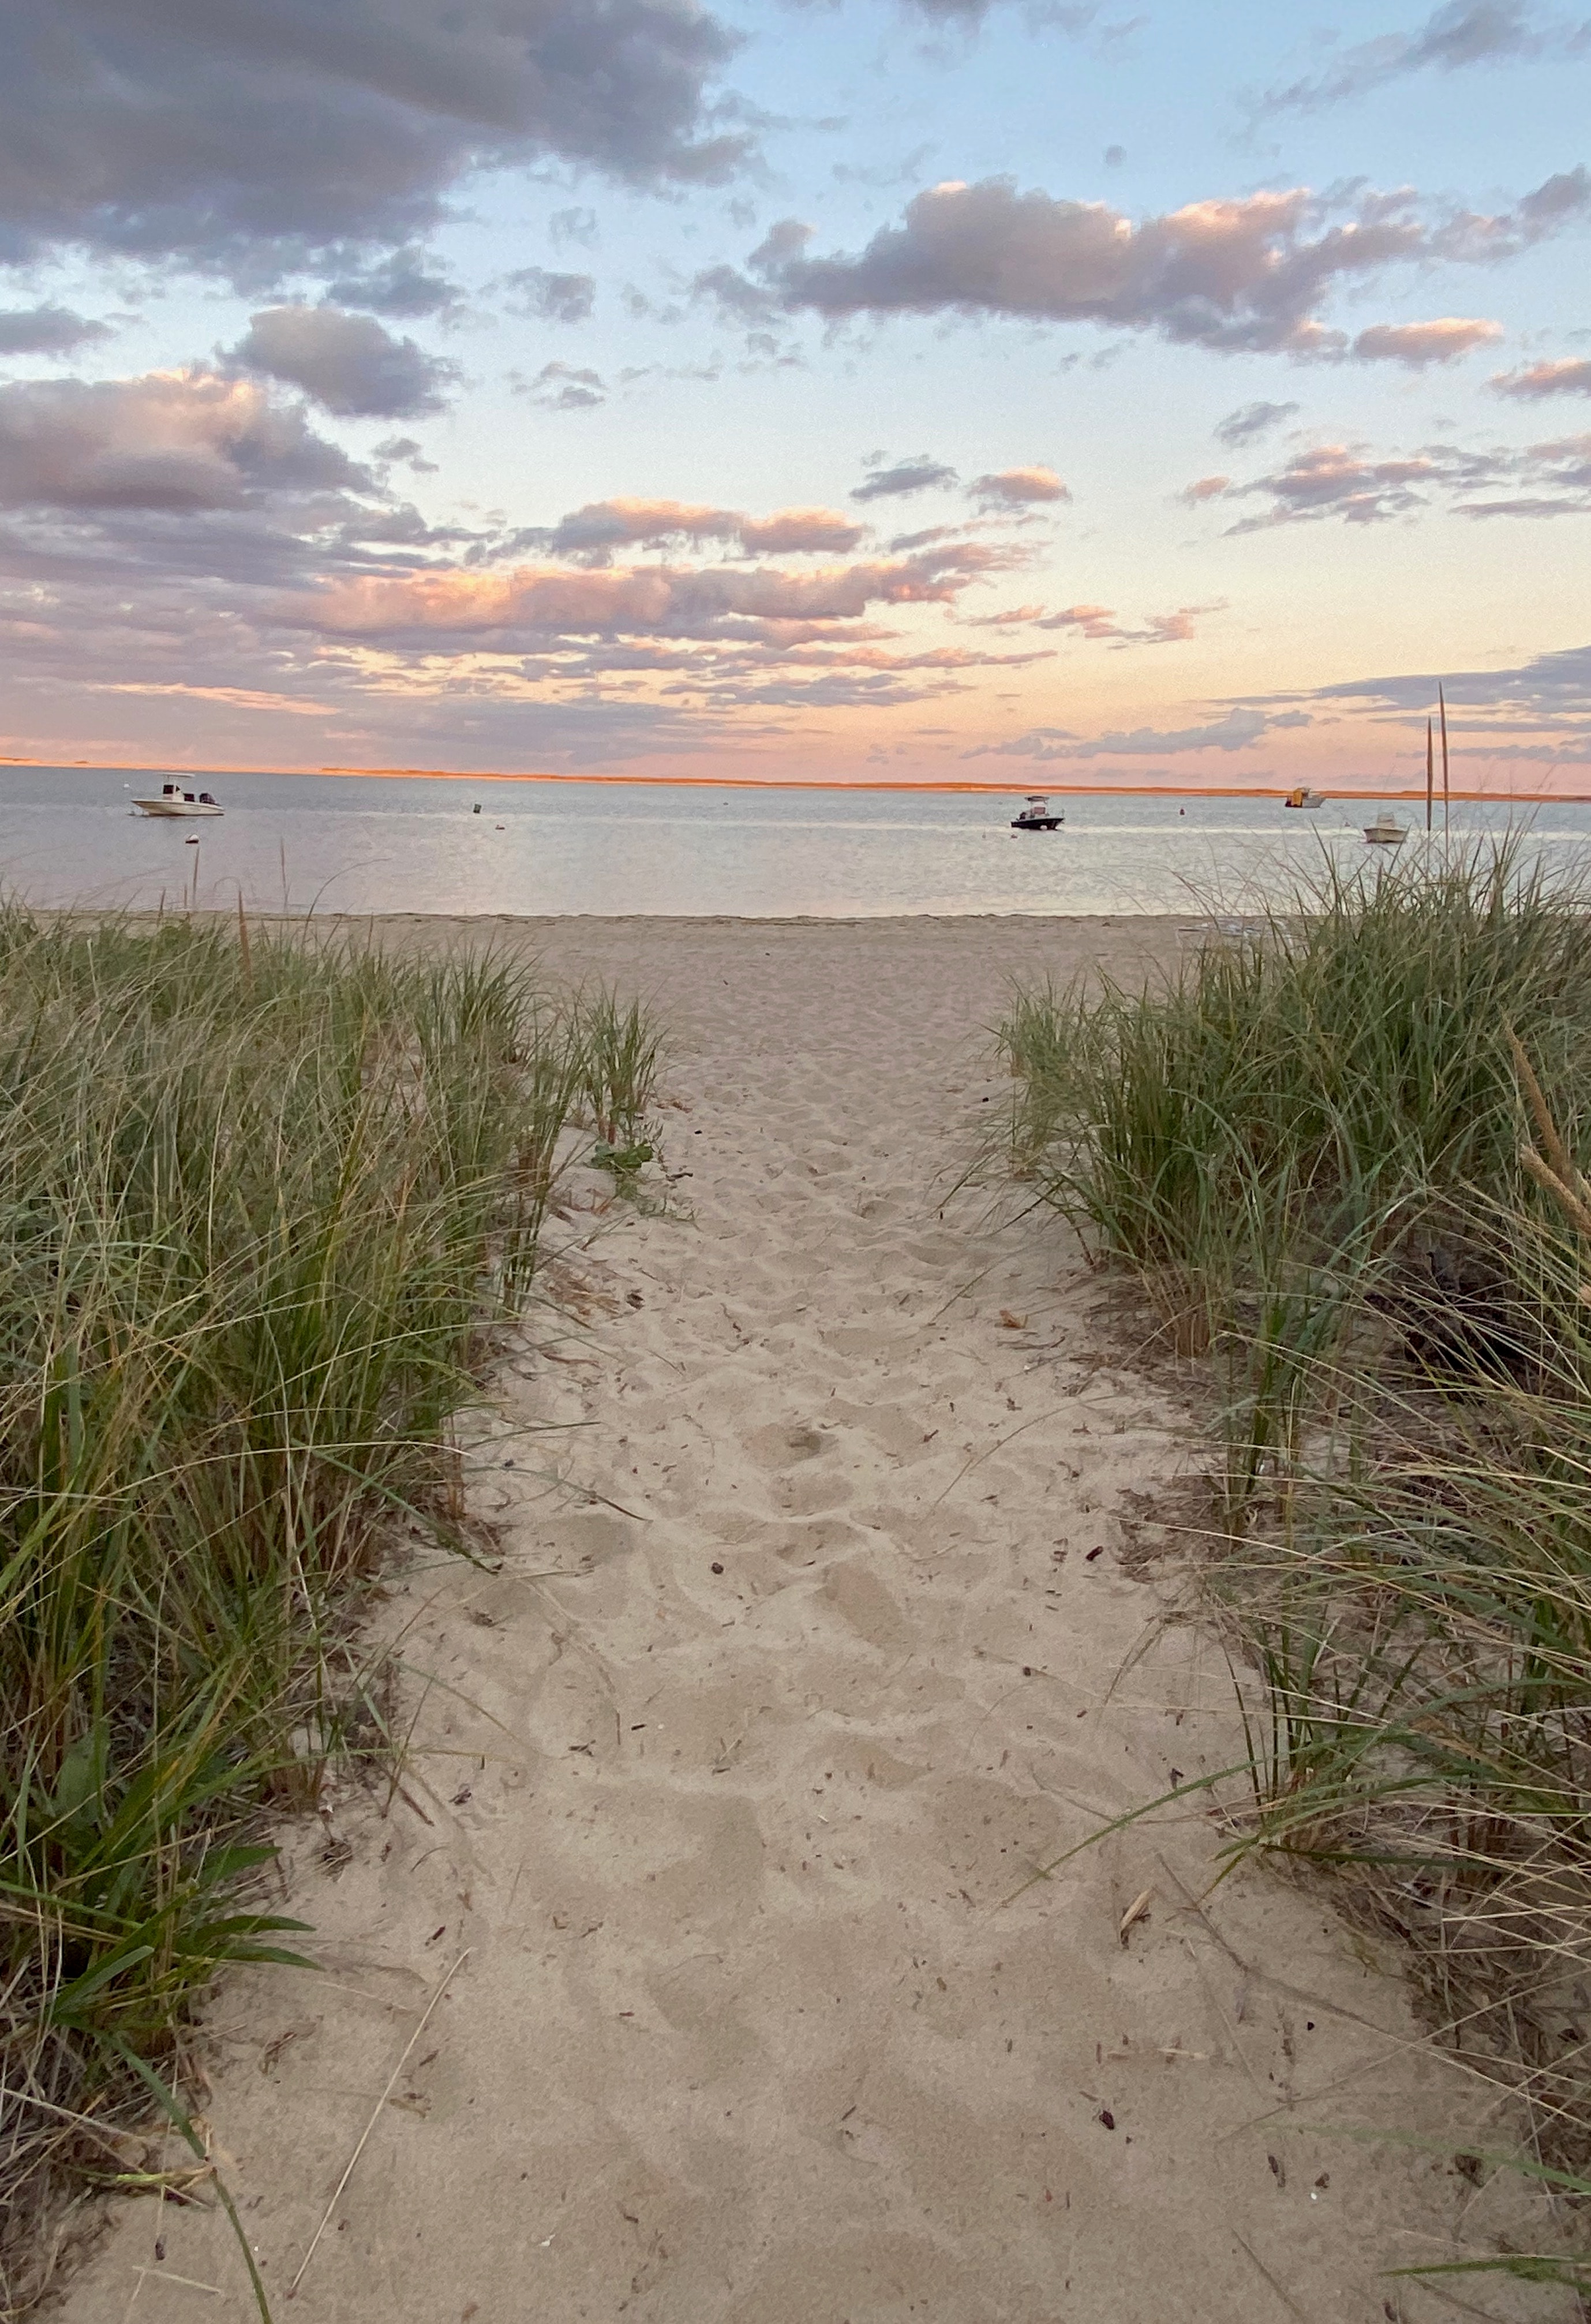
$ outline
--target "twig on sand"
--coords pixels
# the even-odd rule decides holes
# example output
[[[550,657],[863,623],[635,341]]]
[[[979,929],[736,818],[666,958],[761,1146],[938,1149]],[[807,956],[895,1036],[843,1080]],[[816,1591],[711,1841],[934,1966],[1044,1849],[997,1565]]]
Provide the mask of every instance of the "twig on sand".
[[[1290,2313],[1302,2324],[1309,2324],[1306,2314],[1289,2295],[1241,2234],[1235,2234],[1235,2239]]]
[[[294,2298],[320,2240],[345,2190],[364,2150],[410,2057],[458,1971],[469,1956],[469,1947],[461,1951],[441,1980],[408,2041],[346,2166],[285,2297]]]

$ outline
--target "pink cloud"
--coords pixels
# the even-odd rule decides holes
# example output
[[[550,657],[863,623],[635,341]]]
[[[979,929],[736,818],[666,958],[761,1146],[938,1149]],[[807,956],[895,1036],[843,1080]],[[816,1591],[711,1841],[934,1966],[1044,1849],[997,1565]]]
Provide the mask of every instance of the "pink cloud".
[[[1542,361],[1516,372],[1494,374],[1490,383],[1497,392],[1525,400],[1538,400],[1559,394],[1591,394],[1591,358],[1565,358],[1553,361]]]
[[[359,576],[338,580],[283,607],[283,618],[331,635],[386,640],[472,637],[508,650],[513,638],[554,635],[722,634],[738,623],[854,622],[873,604],[950,604],[968,584],[1013,562],[1010,552],[964,541],[910,558],[861,562],[809,571],[664,567],[576,570],[524,566],[496,573],[439,568],[397,578]]]
[[[1045,466],[1031,466],[986,475],[976,479],[968,488],[969,495],[987,506],[1018,507],[1034,503],[1070,502],[1071,491],[1054,470]]]
[[[1502,324],[1490,320],[1448,317],[1400,325],[1376,325],[1361,331],[1354,340],[1353,353],[1360,360],[1398,362],[1413,368],[1457,360],[1481,346],[1497,343],[1504,335]]]

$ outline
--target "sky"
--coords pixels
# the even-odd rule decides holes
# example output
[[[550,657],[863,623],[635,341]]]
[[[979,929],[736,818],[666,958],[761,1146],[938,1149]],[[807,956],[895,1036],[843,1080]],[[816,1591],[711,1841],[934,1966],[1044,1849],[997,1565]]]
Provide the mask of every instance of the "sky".
[[[0,0],[8,70],[0,97],[0,751],[17,758],[180,768],[350,766],[801,781],[1230,786],[1420,780],[1427,716],[1445,683],[1458,780],[1495,789],[1591,790],[1591,17],[1546,0],[1327,0],[1322,14],[1244,0]]]

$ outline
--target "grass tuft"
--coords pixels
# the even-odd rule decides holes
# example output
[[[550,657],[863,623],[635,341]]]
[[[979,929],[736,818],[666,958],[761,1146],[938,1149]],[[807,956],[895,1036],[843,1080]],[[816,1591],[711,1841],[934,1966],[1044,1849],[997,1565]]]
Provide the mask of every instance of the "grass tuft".
[[[1335,872],[1235,939],[1208,943],[1162,991],[1036,991],[1020,996],[1000,1035],[1016,1079],[1014,1162],[1076,1226],[1096,1261],[1133,1270],[1182,1353],[1207,1353],[1225,1387],[1205,1563],[1211,1595],[1235,1642],[1250,1790],[1228,1861],[1256,1854],[1326,1874],[1346,1909],[1400,1938],[1443,2039],[1514,2092],[1537,2177],[1583,2196],[1591,2156],[1591,1188],[1581,1173],[1591,1129],[1591,904],[1574,882],[1548,885],[1507,843],[1353,873]],[[1530,2264],[1591,2289],[1581,2262],[1536,2255]]]
[[[394,1511],[445,1513],[454,1484],[449,1426],[529,1283],[562,1129],[591,1073],[591,1047],[521,969],[492,957],[399,961],[347,938],[314,943],[255,925],[47,926],[0,907],[0,2308],[14,2312],[38,2290],[39,2218],[74,2173],[126,2170],[117,2121],[148,2102],[137,2073],[172,2059],[185,2007],[227,1962],[293,1959],[302,1929],[265,1906],[264,1811],[313,1804],[328,1753],[378,1744],[381,1711],[367,1699],[349,1628]]]

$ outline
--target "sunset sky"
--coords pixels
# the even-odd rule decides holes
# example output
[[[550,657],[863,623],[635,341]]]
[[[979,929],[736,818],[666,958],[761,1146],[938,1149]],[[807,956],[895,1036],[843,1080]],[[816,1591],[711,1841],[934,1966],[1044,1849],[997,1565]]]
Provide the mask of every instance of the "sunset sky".
[[[1243,0],[1022,5],[1021,0],[10,0],[0,109],[0,483],[5,717],[0,749],[14,756],[172,766],[347,766],[946,782],[1253,784],[1414,779],[1439,677],[1466,783],[1591,790],[1591,21],[1535,0],[1335,0],[1302,12]]]

